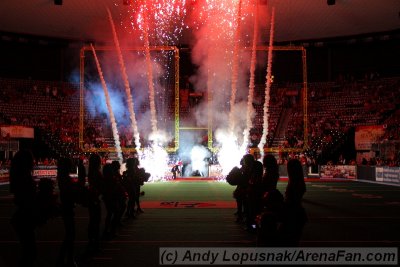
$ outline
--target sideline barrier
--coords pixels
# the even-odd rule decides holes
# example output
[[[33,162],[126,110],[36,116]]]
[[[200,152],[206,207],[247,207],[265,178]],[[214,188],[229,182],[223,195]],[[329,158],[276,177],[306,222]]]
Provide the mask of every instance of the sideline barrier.
[[[356,180],[357,178],[357,166],[353,165],[321,165],[320,168],[320,177],[323,178],[343,178],[352,180]]]
[[[319,174],[308,174],[308,178],[315,178],[336,179],[334,178],[344,179],[376,182],[381,183],[386,183],[396,185],[400,185],[400,167],[374,166],[365,166],[361,165],[357,166],[353,165],[321,165],[319,168]],[[35,180],[39,180],[42,178],[56,179],[57,173],[57,166],[35,166],[34,168],[33,175]],[[221,173],[221,167],[218,165],[210,165],[210,173],[209,177],[214,178],[214,180],[222,180],[224,179]],[[5,184],[9,182],[9,170],[3,168],[0,172],[0,184]],[[287,177],[287,172],[286,165],[280,165],[279,168],[281,177]],[[76,174],[72,175],[73,178]]]
[[[33,176],[35,180],[39,180],[43,178],[49,178],[55,180],[57,176],[57,166],[35,166],[33,172]],[[7,169],[2,169],[4,170],[0,170],[0,184],[9,183],[9,170]]]
[[[7,183],[9,182],[9,171],[7,169],[3,169],[1,170],[0,171],[0,184]]]
[[[57,176],[57,166],[46,166],[42,165],[44,166],[35,166],[33,172],[33,176],[35,180],[39,180],[43,178],[49,178],[55,180]]]
[[[395,184],[400,185],[400,167],[389,167],[383,166],[385,167],[375,167],[376,179],[377,182],[381,182]]]

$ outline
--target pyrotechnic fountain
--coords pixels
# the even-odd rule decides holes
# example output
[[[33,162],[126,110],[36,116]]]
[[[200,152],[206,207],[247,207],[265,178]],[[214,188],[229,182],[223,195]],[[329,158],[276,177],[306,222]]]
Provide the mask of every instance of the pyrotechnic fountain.
[[[214,0],[204,0],[195,3],[199,11],[194,14],[196,18],[192,21],[196,29],[193,47],[193,63],[199,66],[199,71],[192,80],[196,89],[210,88],[212,102],[206,107],[210,112],[201,111],[197,114],[214,114],[212,121],[217,127],[214,132],[219,147],[218,158],[224,174],[239,164],[241,158],[246,152],[248,144],[249,132],[252,126],[252,117],[254,113],[252,105],[254,97],[257,41],[258,29],[258,5],[249,0],[236,0],[232,6],[232,1]],[[147,88],[141,93],[136,91],[137,86],[133,85],[135,98],[138,94],[145,96],[148,92],[148,102],[150,110],[150,117],[146,126],[151,125],[151,130],[148,136],[149,143],[139,155],[142,164],[152,175],[152,180],[159,180],[163,178],[168,167],[168,155],[164,147],[168,140],[157,124],[157,114],[160,108],[155,100],[160,101],[157,72],[161,69],[154,65],[163,61],[152,52],[152,46],[171,42],[181,32],[184,25],[182,15],[186,15],[185,1],[179,3],[167,1],[150,0],[131,4],[129,20],[133,30],[139,33],[139,41],[143,46],[143,50],[145,71],[141,77],[147,77]],[[107,10],[114,37],[114,42],[118,55],[118,62],[124,83],[126,99],[130,115],[131,127],[135,136],[136,148],[141,148],[138,128],[142,129],[141,124],[145,121],[137,121],[128,76],[115,27],[110,11]],[[264,139],[268,132],[268,116],[269,94],[271,79],[271,68],[274,12],[271,19],[270,48],[268,52],[268,59],[265,104],[264,105]],[[250,26],[253,30],[251,56],[243,51]],[[113,135],[118,134],[114,115],[110,115],[112,119]],[[253,26],[246,25],[246,21],[250,16],[254,21]],[[177,18],[181,21],[175,29],[172,20]],[[115,136],[117,151],[121,150],[119,142]],[[250,73],[247,93],[245,83]],[[111,106],[107,102],[109,113],[113,112]],[[196,158],[200,151],[194,151]],[[102,77],[103,90],[105,84]],[[244,102],[244,92],[247,96]],[[161,57],[167,55],[160,53]]]
[[[150,104],[151,120],[152,132],[155,133],[157,132],[157,121],[156,114],[155,97],[155,93],[153,79],[153,72],[151,62],[150,48],[149,37],[148,31],[149,31],[148,25],[147,10],[146,1],[144,1],[143,18],[144,25],[143,26],[144,45],[147,70],[148,83],[149,89],[149,100]]]
[[[111,104],[109,95],[107,85],[104,78],[100,63],[99,61],[94,47],[91,44],[91,47],[94,57],[96,65],[103,89],[106,101],[107,108],[109,113],[112,129],[116,149],[119,160],[121,164],[123,160],[121,145],[120,144],[120,140],[118,131],[117,124]]]
[[[268,129],[269,110],[270,94],[270,89],[272,81],[271,69],[272,67],[272,54],[273,48],[274,26],[274,22],[275,10],[276,9],[272,8],[270,28],[270,37],[269,41],[267,65],[266,81],[265,98],[264,107],[263,126],[263,130],[262,137],[260,141],[259,146],[260,152],[264,152],[263,151],[264,146],[267,141]]]
[[[147,73],[147,80],[149,97],[151,130],[149,137],[150,145],[144,148],[140,156],[141,165],[147,169],[151,174],[151,180],[160,180],[164,178],[166,170],[169,170],[168,165],[168,154],[164,148],[167,141],[166,134],[158,128],[157,121],[157,112],[155,100],[156,95],[154,83],[154,79],[151,54],[150,39],[152,39],[154,43],[172,41],[178,37],[183,27],[182,23],[175,23],[182,19],[181,15],[186,13],[185,7],[185,1],[172,2],[168,1],[161,2],[157,1],[144,1],[138,5],[131,5],[131,13],[136,15],[131,16],[131,22],[132,27],[138,27],[141,32],[143,43],[145,58],[145,62]],[[178,24],[172,33],[168,33],[172,24]],[[135,24],[132,19],[136,19]]]
[[[254,18],[253,35],[251,55],[250,68],[249,91],[247,104],[246,123],[246,127],[243,132],[243,139],[242,150],[244,150],[248,147],[248,143],[250,131],[252,124],[253,101],[254,97],[255,80],[256,58],[257,49],[256,51],[257,44],[258,26],[258,4],[256,4],[255,14]]]
[[[130,86],[124,61],[121,50],[114,23],[110,10],[107,8],[110,23],[112,28],[113,36],[114,41],[118,55],[118,60],[120,67],[122,76],[124,81],[125,91],[127,98],[128,109],[130,114],[131,124],[131,126],[134,136],[136,148],[139,152],[141,147],[140,141],[140,137],[136,119],[136,117],[134,109],[134,104],[132,98]]]
[[[238,4],[236,22],[236,29],[234,38],[233,61],[232,66],[231,89],[230,107],[229,120],[229,131],[233,133],[235,125],[234,110],[236,99],[237,88],[238,76],[238,67],[240,43],[241,20],[241,18],[242,0],[239,0]]]

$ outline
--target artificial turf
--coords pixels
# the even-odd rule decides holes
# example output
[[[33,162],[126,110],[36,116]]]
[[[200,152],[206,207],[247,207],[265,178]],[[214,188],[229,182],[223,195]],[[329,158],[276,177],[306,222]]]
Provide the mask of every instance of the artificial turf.
[[[179,181],[147,183],[141,189],[146,193],[140,199],[145,212],[132,221],[124,221],[124,225],[115,239],[103,243],[103,252],[85,262],[81,262],[81,266],[158,266],[158,256],[159,248],[176,246],[183,247],[240,247],[255,246],[256,235],[244,230],[243,226],[235,222],[235,204],[232,194],[234,187],[224,182],[208,181]],[[308,215],[308,222],[305,227],[300,246],[337,247],[347,247],[382,246],[398,247],[400,243],[400,187],[351,181],[335,182],[321,181],[306,182],[307,188],[303,203]],[[18,242],[9,222],[13,209],[12,198],[5,184],[0,189],[0,228],[0,266],[15,266],[18,250]],[[38,257],[38,266],[45,267],[54,265],[63,237],[63,226],[60,218],[55,218],[37,230]],[[86,232],[88,220],[87,209],[77,206],[76,211],[76,250],[78,255],[84,250],[87,241]],[[286,181],[280,181],[277,186],[282,193],[286,189]]]

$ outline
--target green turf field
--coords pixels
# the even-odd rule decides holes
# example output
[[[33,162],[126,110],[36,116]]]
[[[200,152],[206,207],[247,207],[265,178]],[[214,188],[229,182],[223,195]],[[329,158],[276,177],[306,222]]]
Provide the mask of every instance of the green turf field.
[[[400,244],[400,233],[399,229],[400,223],[400,187],[352,181],[330,182],[307,182],[307,191],[304,197],[304,206],[307,211],[309,218],[302,241],[304,245],[369,245]],[[186,210],[173,211],[183,217],[188,214],[192,217],[198,214],[199,218],[193,218],[193,222],[197,220],[201,220],[202,212],[198,211],[187,211],[205,208],[218,208],[225,207],[224,212],[229,219],[234,210],[235,204],[231,194],[235,187],[225,183],[208,181],[184,182],[166,182],[147,184],[143,187],[146,196],[142,197],[143,206],[149,208],[185,208]],[[287,183],[283,181],[278,184],[278,187],[283,194]],[[220,211],[211,210],[206,213],[219,215]],[[233,209],[228,211],[225,209]]]
[[[146,194],[140,198],[145,212],[132,221],[125,221],[117,237],[111,241],[104,242],[102,253],[81,264],[81,266],[158,266],[159,247],[242,247],[255,246],[256,234],[245,231],[242,225],[235,222],[235,203],[232,197],[234,187],[222,182],[206,181],[171,181],[145,184],[142,189]],[[366,246],[393,247],[400,247],[400,187],[357,182],[321,182],[307,182],[307,191],[304,197],[304,206],[307,211],[309,220],[304,230],[301,246],[334,247],[362,247]],[[0,193],[0,266],[15,266],[18,249],[18,242],[9,222],[14,206],[7,186],[0,186]],[[63,226],[60,218],[55,218],[37,231],[38,257],[38,267],[54,266],[63,236]],[[86,234],[88,219],[87,209],[77,206],[76,211],[77,234],[76,239],[76,250],[79,255],[84,249],[87,241]],[[278,187],[283,193],[286,186],[286,181],[280,181]]]

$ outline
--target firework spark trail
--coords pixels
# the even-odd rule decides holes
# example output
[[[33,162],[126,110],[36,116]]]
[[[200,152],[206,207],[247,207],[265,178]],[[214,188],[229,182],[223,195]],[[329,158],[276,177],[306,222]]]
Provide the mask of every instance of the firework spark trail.
[[[109,19],[112,29],[114,41],[118,55],[118,60],[121,70],[122,76],[124,81],[125,91],[127,96],[128,108],[130,114],[131,124],[132,130],[134,135],[136,148],[139,152],[140,147],[141,148],[139,132],[136,117],[134,110],[134,104],[132,98],[129,82],[126,69],[121,50],[115,27],[111,13],[109,9],[107,8],[108,15]]]
[[[263,149],[265,144],[267,140],[268,130],[269,109],[270,95],[271,80],[272,74],[271,76],[272,58],[273,44],[274,28],[274,24],[275,8],[273,7],[272,9],[270,27],[270,35],[268,53],[267,65],[266,82],[265,96],[263,122],[263,130],[262,137],[259,144],[259,148],[261,153],[263,153]]]
[[[150,109],[151,115],[151,119],[152,131],[153,133],[157,132],[157,120],[156,116],[155,95],[155,91],[153,81],[153,73],[151,61],[150,50],[149,35],[148,30],[149,30],[148,26],[147,9],[146,2],[144,2],[143,17],[143,21],[144,25],[143,26],[144,44],[145,48],[145,54],[148,78],[149,92]]]
[[[258,23],[258,4],[256,4],[256,10],[254,20],[253,36],[252,45],[251,63],[250,68],[249,92],[248,97],[247,106],[246,127],[244,130],[243,135],[244,133],[242,148],[246,149],[248,145],[249,133],[252,126],[251,111],[253,108],[252,104],[254,98],[255,78],[256,56],[257,51],[256,50],[257,43]]]
[[[242,0],[239,0],[237,14],[237,19],[236,17],[237,22],[234,43],[233,59],[231,89],[230,109],[229,120],[229,129],[232,133],[234,130],[235,125],[234,114],[234,107],[236,99],[238,72],[239,49],[240,35],[241,13]]]
[[[93,53],[98,72],[101,80],[101,82],[103,89],[105,95],[107,108],[109,113],[111,123],[115,145],[119,161],[122,163],[123,159],[119,136],[116,119],[115,118],[112,108],[109,95],[108,90],[99,61],[95,50],[92,44],[91,45],[91,49]]]

